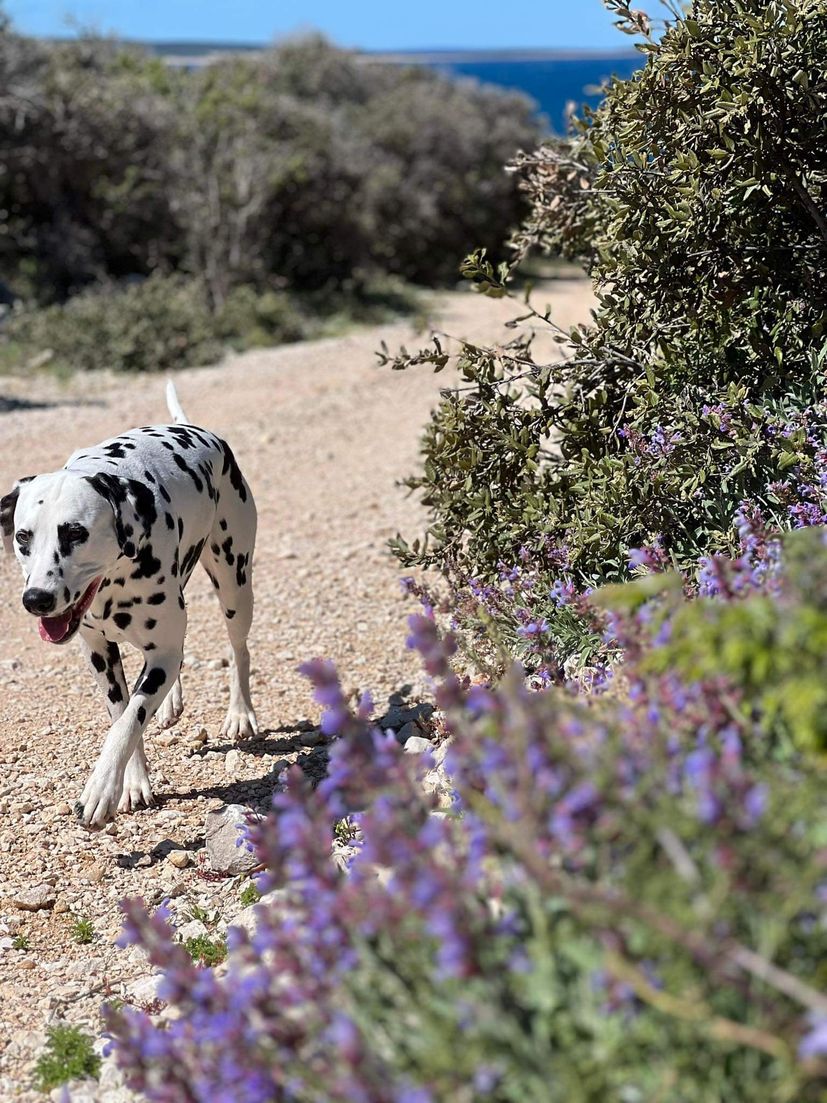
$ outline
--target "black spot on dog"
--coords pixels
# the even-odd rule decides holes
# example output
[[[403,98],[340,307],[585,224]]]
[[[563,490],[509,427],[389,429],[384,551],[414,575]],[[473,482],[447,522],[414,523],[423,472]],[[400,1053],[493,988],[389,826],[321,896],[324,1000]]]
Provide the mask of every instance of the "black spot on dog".
[[[168,529],[173,530],[175,526],[174,520],[171,514],[167,512],[165,515],[165,521]]]
[[[152,630],[156,625],[158,621],[154,618],[148,618],[145,622],[145,628],[148,630]]]
[[[237,610],[232,609],[228,609],[225,613],[226,619],[232,619],[235,615]]]
[[[155,484],[155,479],[153,475],[148,470],[144,470],[144,477],[147,482],[151,484]]]
[[[171,497],[166,489],[163,485],[159,484],[159,492],[164,500],[169,504],[171,504]]]
[[[219,523],[222,531],[227,531],[228,524],[226,520],[227,519],[221,519]]]
[[[139,706],[137,710],[137,716],[139,723],[143,724],[146,719],[146,710],[143,706]]]
[[[102,614],[102,619],[107,620],[112,612],[113,599],[109,598],[106,602]]]
[[[232,547],[233,541],[230,535],[222,544],[222,548],[228,565],[232,566],[234,562],[235,557],[232,551]]]
[[[68,587],[64,587],[64,600],[67,604],[70,599],[70,592]],[[51,572],[48,573],[51,574]]]
[[[204,548],[205,538],[190,547],[181,561],[180,566],[180,574],[184,581],[188,580]]]
[[[185,603],[184,599],[183,594],[179,594],[178,599],[179,606],[181,610],[185,610]]]
[[[53,554],[54,562],[57,566],[60,562],[60,556],[57,550]]]
[[[178,521],[178,532],[179,542],[183,537],[183,531],[184,527],[183,525],[183,521],[179,516]]]
[[[179,454],[173,452],[173,460],[179,469],[189,475],[198,493],[202,493],[204,488],[202,480],[199,476],[186,462]]]
[[[124,612],[114,614],[113,620],[117,627],[123,630],[128,627],[132,620],[131,614]]]
[[[147,604],[152,605],[159,605],[165,602],[167,596],[162,592],[155,592],[147,598]]]
[[[131,575],[132,579],[150,578],[159,572],[161,565],[161,561],[154,555],[151,544],[146,544],[140,550],[135,558],[136,566]]]
[[[113,704],[118,703],[123,700],[123,693],[120,685],[116,683],[110,687],[107,695],[109,699]]]
[[[152,642],[149,642],[143,645],[143,650],[147,651],[156,650],[156,644]]]
[[[139,604],[143,601],[141,597],[134,597],[136,598],[124,600],[117,603],[117,609],[127,609],[131,608],[134,604]]]
[[[237,558],[236,567],[236,581],[238,586],[241,587],[245,585],[247,581],[246,567],[249,560],[249,555],[239,554]]]
[[[126,582],[125,578],[121,577],[114,580],[114,584],[119,586],[124,587]]]
[[[147,673],[143,673],[138,685],[138,690],[151,696],[157,693],[167,681],[167,676],[165,670],[161,667],[153,667]]]
[[[218,558],[220,551],[220,547],[215,543],[211,543],[210,549],[213,555]]]
[[[238,494],[242,502],[247,501],[247,493],[241,473],[232,451],[226,442],[221,441],[221,446],[224,456],[224,462],[222,472],[223,475],[229,474],[231,486]]]
[[[90,531],[84,526],[77,523],[64,523],[58,525],[57,531],[58,539],[58,553],[63,558],[67,558],[75,547],[80,546],[88,540]]]
[[[90,660],[94,668],[97,672],[102,673],[106,668],[106,660],[103,655],[93,651],[90,655]]]

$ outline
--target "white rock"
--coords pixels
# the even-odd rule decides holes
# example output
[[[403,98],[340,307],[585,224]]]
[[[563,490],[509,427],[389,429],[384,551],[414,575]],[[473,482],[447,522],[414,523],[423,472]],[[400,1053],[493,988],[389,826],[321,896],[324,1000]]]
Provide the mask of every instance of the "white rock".
[[[242,763],[242,756],[238,749],[232,747],[225,755],[224,763],[225,771],[232,776],[237,776],[241,769]]]
[[[262,897],[260,901],[245,908],[230,922],[229,926],[240,927],[247,931],[250,935],[254,934],[258,925],[258,917],[259,909],[274,910],[283,916],[287,911],[287,891],[283,889],[276,889]]]
[[[432,751],[432,745],[428,740],[420,735],[413,734],[404,741],[404,752],[410,754],[420,754]]]
[[[50,885],[40,884],[31,889],[23,891],[14,897],[14,902],[19,909],[26,911],[36,911],[51,908],[55,901],[55,891]]]
[[[185,850],[172,850],[166,855],[166,859],[170,864],[179,869],[187,868],[191,861],[191,856],[189,852]]]
[[[196,938],[208,935],[207,927],[199,920],[193,919],[177,928],[177,934],[181,941],[184,942],[191,938]]]
[[[241,805],[225,805],[220,808],[208,811],[205,818],[205,827],[206,849],[212,871],[232,875],[250,872],[258,863],[257,856],[243,843],[237,845],[239,839],[244,837],[242,829],[247,825],[251,813],[249,809]]]

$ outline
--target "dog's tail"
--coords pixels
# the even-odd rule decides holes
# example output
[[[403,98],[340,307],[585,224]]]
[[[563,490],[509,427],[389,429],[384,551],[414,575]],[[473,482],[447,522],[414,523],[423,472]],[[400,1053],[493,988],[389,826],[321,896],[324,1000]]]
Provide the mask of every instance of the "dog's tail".
[[[166,397],[169,413],[177,424],[189,424],[189,419],[185,413],[179,401],[176,389],[172,380],[167,381],[166,393]]]

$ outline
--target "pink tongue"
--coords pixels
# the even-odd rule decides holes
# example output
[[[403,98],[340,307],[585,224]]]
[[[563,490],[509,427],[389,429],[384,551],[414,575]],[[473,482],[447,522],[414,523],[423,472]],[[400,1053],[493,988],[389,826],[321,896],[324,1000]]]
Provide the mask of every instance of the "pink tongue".
[[[39,634],[44,641],[49,642],[56,643],[63,639],[68,632],[71,620],[72,610],[71,608],[60,615],[55,617],[44,617],[39,619]]]

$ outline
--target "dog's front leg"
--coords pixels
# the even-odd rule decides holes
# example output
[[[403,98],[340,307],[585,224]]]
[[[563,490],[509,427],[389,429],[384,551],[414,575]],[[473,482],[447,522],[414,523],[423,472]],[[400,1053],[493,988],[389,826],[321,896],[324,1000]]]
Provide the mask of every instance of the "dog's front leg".
[[[101,826],[114,816],[122,795],[127,764],[141,741],[144,730],[178,677],[182,658],[182,645],[173,650],[155,651],[144,653],[144,666],[125,710],[113,723],[106,737],[97,763],[82,793],[77,810],[78,817],[88,826]]]

